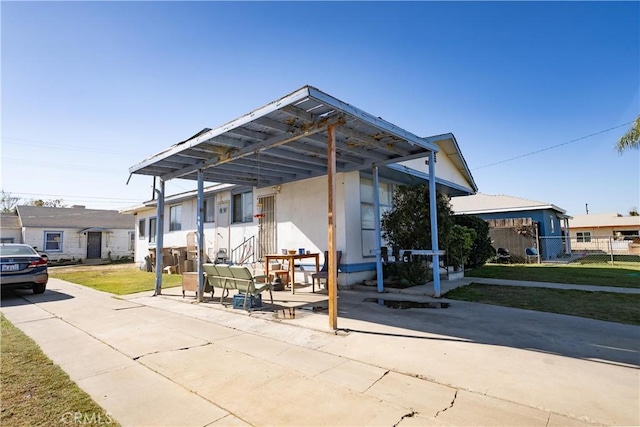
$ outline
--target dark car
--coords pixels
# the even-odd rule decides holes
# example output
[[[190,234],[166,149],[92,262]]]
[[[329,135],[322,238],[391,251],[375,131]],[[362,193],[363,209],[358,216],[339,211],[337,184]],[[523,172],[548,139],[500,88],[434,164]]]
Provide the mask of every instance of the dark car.
[[[45,291],[48,280],[47,259],[43,257],[31,246],[24,244],[2,243],[0,246],[0,284],[2,290],[13,288],[32,289],[34,294],[40,294]]]

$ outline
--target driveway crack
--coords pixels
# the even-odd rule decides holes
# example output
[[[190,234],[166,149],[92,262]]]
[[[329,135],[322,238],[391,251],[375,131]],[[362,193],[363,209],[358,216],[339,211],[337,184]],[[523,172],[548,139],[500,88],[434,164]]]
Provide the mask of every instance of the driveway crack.
[[[433,418],[438,417],[439,414],[446,411],[454,406],[455,402],[457,397],[458,389],[456,389],[454,396],[449,406],[437,412]]]
[[[391,371],[387,370],[375,381],[368,387],[367,388],[364,392],[366,392],[372,388],[378,382]]]
[[[206,342],[206,343],[190,346],[175,349],[163,350],[159,350],[143,354],[132,358],[132,360],[137,361],[142,358],[148,356],[155,354],[163,353],[168,352],[181,351],[188,350],[194,348],[207,346],[213,344],[210,342]]]
[[[405,418],[410,418],[418,414],[416,411],[412,411],[412,412],[406,414],[402,416],[400,420],[395,424],[394,423],[393,427],[397,427]]]

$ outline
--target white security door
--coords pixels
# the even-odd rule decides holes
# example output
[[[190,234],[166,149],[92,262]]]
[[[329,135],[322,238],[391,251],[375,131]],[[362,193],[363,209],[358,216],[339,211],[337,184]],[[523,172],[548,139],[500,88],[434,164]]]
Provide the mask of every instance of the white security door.
[[[257,259],[262,260],[264,255],[276,253],[276,229],[277,231],[275,215],[275,195],[271,195],[258,198],[258,205],[261,205],[261,213],[257,220],[259,221],[258,246]]]

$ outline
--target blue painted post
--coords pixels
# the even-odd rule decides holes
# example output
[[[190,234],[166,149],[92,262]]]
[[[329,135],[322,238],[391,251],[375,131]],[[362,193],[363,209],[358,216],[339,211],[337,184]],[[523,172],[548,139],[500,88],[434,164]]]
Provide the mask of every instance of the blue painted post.
[[[156,267],[155,290],[154,296],[160,295],[162,286],[163,246],[164,215],[164,203],[165,183],[163,179],[160,179],[160,189],[154,189],[157,195],[157,206],[156,229]]]
[[[205,288],[204,277],[203,263],[204,257],[204,224],[203,226],[204,207],[203,198],[204,200],[203,189],[203,170],[199,168],[197,178],[197,216],[196,220],[197,230],[197,263],[198,285],[198,301],[203,302],[204,286]]]
[[[437,219],[437,206],[436,187],[435,164],[435,156],[433,151],[429,151],[429,186],[431,235],[433,256],[432,261],[434,292],[434,296],[438,299],[440,296],[440,286],[439,263],[439,255]]]
[[[375,247],[376,259],[377,285],[377,292],[384,292],[383,275],[381,251],[381,247],[382,243],[381,238],[380,213],[379,186],[379,181],[378,166],[374,164],[372,168],[374,182],[373,180],[374,194],[374,211],[375,235],[376,249]]]

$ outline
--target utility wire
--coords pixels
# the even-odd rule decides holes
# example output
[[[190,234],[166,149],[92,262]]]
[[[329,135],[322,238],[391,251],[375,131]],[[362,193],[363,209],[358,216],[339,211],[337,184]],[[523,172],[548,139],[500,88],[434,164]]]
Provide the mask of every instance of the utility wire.
[[[12,192],[11,191],[10,195],[19,197],[24,196],[39,196],[61,198],[91,200],[119,201],[124,202],[136,202],[140,199],[114,198],[94,196],[84,196],[64,195],[56,194],[34,193]]]
[[[536,154],[566,145],[575,142],[582,140],[604,133],[617,129],[624,126],[628,126],[634,122],[632,121],[613,127],[591,134],[558,144],[521,155],[496,162],[488,164],[472,169],[472,170],[476,170],[504,163],[522,158]]]
[[[136,155],[143,156],[143,154],[135,151],[122,151],[103,149],[97,149],[93,147],[70,145],[47,142],[14,137],[2,136],[3,143],[37,146],[44,146],[50,148],[63,148],[69,151],[96,153],[118,155]]]

